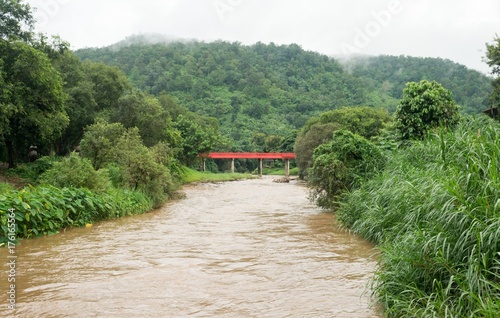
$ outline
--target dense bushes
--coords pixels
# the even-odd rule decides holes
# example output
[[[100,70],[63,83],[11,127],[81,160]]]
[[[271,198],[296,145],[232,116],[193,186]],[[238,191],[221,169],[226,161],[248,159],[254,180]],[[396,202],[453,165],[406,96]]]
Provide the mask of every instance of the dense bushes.
[[[378,300],[384,305],[387,317],[496,317],[500,312],[500,253],[500,130],[500,126],[491,121],[475,119],[464,122],[453,132],[442,128],[424,140],[409,147],[396,151],[391,158],[384,173],[364,183],[361,188],[345,194],[337,214],[339,219],[350,226],[352,230],[379,244],[382,252],[374,286]]]
[[[8,230],[7,225],[7,213],[8,209],[14,209],[16,221],[16,239],[56,233],[59,229],[71,226],[80,226],[101,220],[142,213],[152,208],[152,201],[146,196],[139,192],[115,189],[107,193],[96,194],[85,188],[58,188],[50,186],[41,186],[37,187],[27,187],[22,190],[7,189],[0,194],[0,222],[1,226],[0,237],[0,244],[6,242]]]
[[[99,121],[87,127],[81,145],[82,155],[90,161],[96,169],[104,167],[108,167],[112,181],[115,186],[142,191],[152,199],[156,208],[164,203],[168,196],[175,189],[175,183],[170,170],[171,168],[177,176],[178,172],[177,163],[173,155],[173,151],[164,143],[159,143],[150,149],[143,144],[138,128],[125,129],[122,124],[116,123],[110,124],[103,121]]]
[[[314,163],[309,176],[309,181],[312,188],[311,194],[314,200],[322,207],[330,207],[336,204],[337,199],[342,193],[356,188],[360,186],[362,182],[373,176],[383,168],[386,160],[377,146],[360,136],[345,130],[340,130],[333,133],[333,137],[331,141],[316,148],[314,152]]]
[[[347,130],[368,139],[372,138],[379,135],[391,120],[391,118],[385,109],[368,107],[364,107],[346,107],[339,109],[322,113],[318,117],[314,117],[308,120],[304,127],[298,133],[294,147],[294,151],[296,154],[296,161],[300,171],[300,177],[308,176],[308,170],[313,164],[313,152],[316,147],[331,140],[333,132],[337,130]]]
[[[62,161],[53,163],[53,167],[44,172],[39,178],[39,182],[52,185],[59,188],[68,187],[86,188],[95,192],[101,192],[110,188],[111,184],[106,170],[100,169],[102,170],[95,171],[91,163],[88,159],[80,158],[78,154],[73,153],[68,157],[64,158]]]

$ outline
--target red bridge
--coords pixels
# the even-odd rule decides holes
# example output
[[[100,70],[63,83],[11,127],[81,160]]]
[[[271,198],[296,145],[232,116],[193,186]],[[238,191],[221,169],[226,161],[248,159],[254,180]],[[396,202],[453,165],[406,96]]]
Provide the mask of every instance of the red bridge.
[[[244,152],[214,152],[207,154],[202,154],[199,156],[203,158],[222,159],[232,159],[231,166],[231,170],[234,174],[234,159],[259,159],[259,175],[262,175],[262,159],[283,159],[285,162],[285,176],[289,177],[289,160],[295,158],[295,153],[266,153]],[[203,159],[203,170],[205,170],[204,163]]]

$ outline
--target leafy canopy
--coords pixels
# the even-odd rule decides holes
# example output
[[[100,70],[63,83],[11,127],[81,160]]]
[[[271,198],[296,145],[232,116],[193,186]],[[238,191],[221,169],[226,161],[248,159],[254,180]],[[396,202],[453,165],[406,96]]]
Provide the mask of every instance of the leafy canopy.
[[[451,92],[435,81],[430,82],[426,80],[423,80],[418,83],[414,82],[407,83],[402,99],[395,114],[395,126],[403,139],[422,139],[430,129],[437,127],[441,125],[450,126],[457,124],[460,118],[459,112],[459,108],[452,98]]]
[[[48,56],[44,53],[21,41],[12,42],[0,41],[0,74],[2,85],[0,93],[0,142],[4,141],[9,152],[9,167],[14,166],[15,153],[21,153],[28,149],[30,144],[54,140],[69,125],[69,119],[65,111],[64,106],[66,95],[63,90],[63,82],[58,72],[54,69]]]

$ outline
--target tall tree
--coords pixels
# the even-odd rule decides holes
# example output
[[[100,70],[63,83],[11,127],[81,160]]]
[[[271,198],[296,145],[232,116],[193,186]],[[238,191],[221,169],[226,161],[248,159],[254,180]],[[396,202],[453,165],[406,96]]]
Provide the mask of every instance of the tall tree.
[[[422,139],[429,130],[440,125],[448,126],[452,126],[458,123],[460,117],[459,112],[459,108],[452,98],[451,92],[435,81],[430,82],[425,80],[418,82],[408,82],[395,115],[395,126],[403,139]]]
[[[23,42],[18,41],[12,42],[0,41],[0,55],[2,59],[0,74],[3,74],[3,91],[0,97],[0,119],[3,127],[0,131],[0,141],[4,142],[8,152],[9,167],[13,167],[20,154],[27,152],[30,143],[48,143],[58,136],[68,124],[69,120],[64,109],[64,103],[66,96],[63,91],[63,84],[58,72],[54,68],[46,54]]]

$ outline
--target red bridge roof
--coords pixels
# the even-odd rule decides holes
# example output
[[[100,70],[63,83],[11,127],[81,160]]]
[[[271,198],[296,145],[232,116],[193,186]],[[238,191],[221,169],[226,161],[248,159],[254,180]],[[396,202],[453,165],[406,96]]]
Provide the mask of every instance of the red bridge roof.
[[[295,159],[295,153],[266,153],[244,152],[211,152],[213,153],[199,155],[202,157],[217,159]]]

